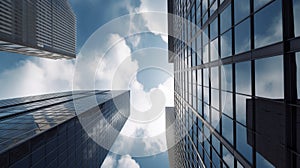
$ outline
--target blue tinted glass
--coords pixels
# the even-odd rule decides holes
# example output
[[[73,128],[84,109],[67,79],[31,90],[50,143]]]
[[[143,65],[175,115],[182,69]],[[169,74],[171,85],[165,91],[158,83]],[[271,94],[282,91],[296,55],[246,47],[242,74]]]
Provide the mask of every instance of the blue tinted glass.
[[[299,20],[300,16],[300,0],[294,0],[294,6],[293,4],[294,12],[294,18],[295,34],[296,36],[300,36],[300,18]]]
[[[203,14],[207,11],[208,7],[208,0],[203,0],[202,3],[202,10]]]
[[[211,47],[210,45],[211,49],[210,52],[211,50],[211,61],[214,61],[219,59],[218,48],[218,38],[215,39],[215,40],[211,42]]]
[[[247,131],[245,127],[239,124],[236,125],[236,131],[237,149],[251,164],[252,162],[252,147],[250,146],[247,138],[252,136],[248,135],[250,136],[247,135]]]
[[[203,72],[203,76],[204,86],[207,86],[208,87],[210,82],[209,71],[209,69],[204,69]]]
[[[212,126],[216,131],[220,132],[220,114],[217,110],[213,109],[212,108],[211,117],[212,123],[211,124]]]
[[[236,95],[236,120],[245,125],[246,125],[246,103],[247,99],[252,99],[249,97],[238,95]]]
[[[210,15],[212,16],[215,11],[216,11],[217,7],[218,3],[217,5],[217,0],[216,0],[212,6],[210,8]]]
[[[236,23],[248,16],[249,16],[250,12],[250,0],[235,0],[234,3],[234,9],[235,15],[234,14],[235,22]]]
[[[221,79],[222,90],[231,91],[232,91],[232,65],[230,64],[226,65],[224,65],[221,67],[221,71],[222,81]]]
[[[226,163],[228,167],[233,168],[234,166],[234,158],[232,154],[228,151],[226,147],[223,146],[222,148],[223,150],[223,156],[222,157],[225,162]]]
[[[271,168],[275,168],[271,163],[258,153],[256,153],[256,167]]]
[[[223,58],[227,57],[232,56],[232,32],[230,29],[229,31],[222,35],[221,38],[221,58]]]
[[[262,97],[276,99],[282,99],[284,96],[284,90],[283,67],[283,57],[281,56],[277,56],[275,57],[266,58],[262,59],[259,59],[255,61],[255,81],[256,95]]]
[[[219,157],[215,151],[213,149],[212,154],[212,159],[214,166],[218,167],[216,168],[220,167],[220,161]]]
[[[227,30],[231,27],[231,3],[221,14],[220,24],[221,26],[221,33],[225,32]]]
[[[224,136],[226,140],[232,144],[233,144],[233,121],[229,118],[223,115],[222,116],[222,130],[223,138]]]
[[[220,153],[220,142],[213,134],[212,137],[212,144],[215,150],[219,153]]]
[[[278,0],[269,5],[265,8],[264,8],[256,14],[255,13],[254,20],[254,24],[255,44],[255,48],[257,48],[272,44],[278,42],[282,40],[282,13],[281,2],[282,1]]]
[[[246,62],[238,63],[236,65],[236,92],[239,93],[243,93],[249,95],[251,94],[251,65],[250,61]]]
[[[233,108],[232,97],[232,93],[226,92],[222,92],[222,102],[221,100],[222,108],[222,112],[229,116],[229,117],[233,118]]]
[[[250,19],[247,19],[240,24],[236,26],[235,33],[235,54],[236,54],[251,50],[250,49]]]
[[[254,9],[257,10],[268,3],[269,2],[273,0],[254,0]]]
[[[219,90],[211,89],[211,105],[215,108],[219,110]]]

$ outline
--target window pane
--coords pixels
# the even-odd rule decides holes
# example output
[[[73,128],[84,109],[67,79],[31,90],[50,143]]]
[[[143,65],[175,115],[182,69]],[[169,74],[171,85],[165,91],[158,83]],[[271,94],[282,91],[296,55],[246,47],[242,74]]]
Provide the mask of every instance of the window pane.
[[[224,92],[222,92],[222,112],[227,115],[231,117],[232,119],[233,117],[233,108],[232,97],[232,93]]]
[[[252,162],[252,147],[248,144],[247,137],[248,139],[247,135],[247,131],[245,127],[239,124],[237,124],[236,130],[237,136],[236,134],[237,145],[237,149],[251,164]]]
[[[219,110],[219,90],[211,89],[211,105],[215,108]]]
[[[250,49],[250,19],[247,19],[240,24],[236,26],[235,33],[235,54],[236,54],[251,50]]]
[[[212,123],[211,123],[213,128],[219,132],[220,132],[220,124],[219,126],[220,120],[220,116],[219,111],[218,111],[214,109],[212,109],[212,113],[211,118]]]
[[[226,163],[228,167],[233,168],[234,166],[234,158],[232,154],[228,151],[226,147],[223,146],[222,148],[223,150],[223,156],[222,157],[223,159]]]
[[[254,24],[255,44],[255,48],[263,47],[264,46],[278,42],[282,40],[282,19],[281,2],[282,1],[278,0],[264,8],[256,14],[255,13],[254,19],[255,23]]]
[[[300,0],[294,0],[294,6],[293,4],[294,12],[294,20],[295,24],[294,22],[295,28],[295,36],[297,36],[295,37],[300,36],[300,18],[299,20],[300,16]]]
[[[203,14],[207,11],[208,7],[208,0],[203,0],[202,3],[202,10]]]
[[[212,6],[211,5],[210,11],[210,15],[212,15],[216,10],[218,6],[217,5],[217,0],[216,0]]]
[[[275,168],[272,164],[257,152],[256,155],[256,167],[273,168]]]
[[[206,63],[208,63],[208,55],[209,57],[208,53],[209,55],[208,46],[207,44],[205,47],[204,45],[203,52],[203,61],[204,65]]]
[[[273,0],[254,0],[254,9],[257,10],[268,3],[269,2]]]
[[[223,136],[227,139],[226,140],[232,144],[233,144],[233,121],[231,119],[224,115],[222,115],[222,132]]]
[[[211,87],[214,88],[219,89],[219,67],[212,67],[211,70]]]
[[[215,39],[215,40],[211,42],[211,51],[210,49],[211,53],[211,61],[214,61],[219,59],[218,48],[218,38]]]
[[[234,3],[234,10],[235,14],[234,16],[235,20],[235,24],[246,17],[249,16],[250,12],[250,1],[248,0],[235,0]]]
[[[220,19],[221,25],[221,33],[225,32],[227,30],[231,27],[231,3],[221,14],[221,21]]]
[[[236,120],[241,123],[245,125],[246,125],[246,112],[247,108],[246,107],[246,103],[247,99],[252,99],[249,97],[238,95],[236,95]]]
[[[213,39],[218,36],[218,17],[216,17],[216,18],[210,25],[210,39]]]
[[[232,65],[230,64],[226,65],[224,65],[221,67],[221,71],[222,81],[221,79],[222,90],[231,91],[232,91]]]
[[[236,92],[239,93],[243,93],[249,95],[251,95],[251,65],[250,61],[246,62],[238,63],[236,65]]]
[[[222,35],[221,38],[221,57],[224,58],[231,56],[232,56],[232,32],[230,29],[229,31]]]
[[[284,96],[284,85],[283,80],[284,82],[283,75],[283,57],[281,56],[277,56],[275,57],[260,59],[256,60],[255,63],[255,79],[256,95],[262,97],[276,99],[282,99]]]

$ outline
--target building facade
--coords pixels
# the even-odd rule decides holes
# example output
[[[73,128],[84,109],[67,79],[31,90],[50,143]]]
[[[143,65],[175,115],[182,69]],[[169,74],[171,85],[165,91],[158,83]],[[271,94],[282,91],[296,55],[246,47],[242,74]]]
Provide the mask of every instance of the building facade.
[[[4,100],[0,100],[0,167],[81,167],[100,167],[114,142],[127,119],[129,115],[129,91],[78,91],[74,92],[68,92],[28,97]],[[78,114],[74,102],[90,100],[91,96],[95,98],[98,104],[94,106],[90,106],[88,110]],[[118,104],[119,107],[115,106],[114,101],[123,102]],[[105,146],[101,146],[100,142],[105,142]],[[118,112],[121,107],[122,113]],[[111,131],[112,128],[118,131]]]
[[[175,146],[177,155],[175,167],[300,167],[300,113],[299,109],[300,81],[300,0],[168,0],[168,12],[175,15],[168,17],[169,29],[169,61],[174,63],[175,91],[175,119],[176,131],[175,135],[182,139]]]
[[[69,0],[2,0],[0,3],[0,50],[18,53],[28,55],[54,59],[67,58],[75,58],[76,56],[75,52],[76,48],[76,17],[68,1]]]

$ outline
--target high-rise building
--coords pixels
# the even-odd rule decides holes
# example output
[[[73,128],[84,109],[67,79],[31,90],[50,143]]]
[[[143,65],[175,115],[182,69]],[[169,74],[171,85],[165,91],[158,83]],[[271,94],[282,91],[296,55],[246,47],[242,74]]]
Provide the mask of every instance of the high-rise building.
[[[129,113],[129,91],[78,91],[74,92],[66,92],[12,99],[2,100],[0,102],[0,167],[96,167],[100,167],[121,129],[127,120]],[[94,105],[91,105],[91,100],[98,102]],[[116,106],[115,102],[119,102]]]
[[[168,17],[169,29],[169,61],[174,63],[175,93],[174,121],[176,125],[175,135],[182,139],[174,147],[177,155],[173,159],[175,167],[300,167],[300,110],[299,106],[300,86],[300,0],[168,0],[168,12],[175,15]]]
[[[68,0],[0,0],[0,50],[18,53],[33,56],[55,59],[66,58],[68,59],[76,57],[75,53],[76,41],[76,18],[74,13],[72,10]]]

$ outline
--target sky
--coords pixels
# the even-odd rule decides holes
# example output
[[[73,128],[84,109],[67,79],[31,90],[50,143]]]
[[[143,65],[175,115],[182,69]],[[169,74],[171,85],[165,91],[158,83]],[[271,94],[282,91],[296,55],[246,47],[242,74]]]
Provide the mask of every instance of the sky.
[[[0,68],[0,99],[19,97],[80,89],[126,89],[131,91],[131,115],[119,135],[102,167],[106,168],[141,167],[168,167],[168,159],[165,135],[165,120],[164,107],[173,105],[173,65],[168,63],[167,50],[167,40],[166,4],[166,0],[116,0],[112,1],[102,0],[69,0],[77,18],[77,44],[76,48],[77,60],[54,60],[27,56],[5,52],[0,52],[1,57]],[[161,17],[155,17],[144,12],[160,12]]]

